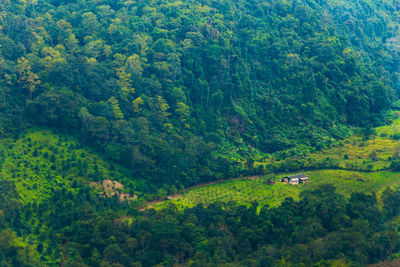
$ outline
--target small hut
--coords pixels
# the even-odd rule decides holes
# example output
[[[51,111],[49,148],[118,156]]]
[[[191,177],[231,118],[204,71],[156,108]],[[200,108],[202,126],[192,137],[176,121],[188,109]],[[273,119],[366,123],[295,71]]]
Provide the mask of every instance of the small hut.
[[[307,177],[304,173],[302,173],[300,174],[292,175],[284,177],[282,180],[282,182],[287,183],[291,185],[296,185],[300,183],[304,183],[309,181],[308,175]]]

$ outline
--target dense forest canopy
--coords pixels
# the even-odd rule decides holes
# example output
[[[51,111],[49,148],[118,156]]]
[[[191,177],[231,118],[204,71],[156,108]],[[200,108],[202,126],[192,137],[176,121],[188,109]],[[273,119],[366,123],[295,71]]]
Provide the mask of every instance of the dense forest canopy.
[[[394,252],[398,252],[400,248],[399,234],[389,221],[400,213],[400,192],[387,188],[379,204],[375,194],[355,193],[348,199],[335,192],[334,186],[326,185],[303,193],[299,202],[289,198],[280,207],[269,209],[266,205],[258,213],[257,202],[249,207],[237,205],[237,203],[216,203],[207,207],[201,205],[179,212],[174,205],[162,211],[151,210],[140,214],[115,198],[103,198],[89,193],[91,189],[81,185],[79,192],[57,191],[53,198],[38,204],[34,203],[21,207],[17,205],[17,196],[11,184],[0,181],[0,190],[8,190],[6,198],[1,199],[0,206],[8,205],[6,211],[8,215],[0,226],[0,265],[5,266],[72,266],[76,267],[95,266],[176,266],[181,263],[185,266],[358,266],[386,260]],[[29,236],[29,242],[23,240],[4,224],[17,229],[19,235]],[[35,245],[31,245],[33,237],[37,237]]]
[[[0,67],[1,135],[11,135],[32,124],[62,127],[82,136],[82,140],[105,152],[110,158],[131,168],[137,177],[145,177],[157,183],[189,184],[234,174],[229,165],[232,159],[224,153],[234,146],[239,147],[240,158],[251,157],[253,152],[270,153],[292,148],[300,144],[318,149],[331,144],[335,138],[341,138],[347,134],[346,126],[353,125],[370,127],[382,121],[381,113],[397,98],[396,90],[398,63],[396,34],[398,29],[397,20],[399,6],[393,1],[233,1],[229,0],[179,1],[124,1],[120,0],[74,1],[37,0],[33,1],[14,1],[2,0],[0,4]]]

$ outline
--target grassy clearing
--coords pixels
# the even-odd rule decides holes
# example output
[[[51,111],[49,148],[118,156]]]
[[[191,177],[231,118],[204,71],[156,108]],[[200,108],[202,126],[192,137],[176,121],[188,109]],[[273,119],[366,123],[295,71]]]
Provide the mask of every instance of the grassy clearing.
[[[338,146],[315,153],[311,154],[307,157],[307,161],[319,161],[329,159],[337,162],[339,168],[348,169],[352,169],[372,171],[384,170],[390,168],[391,161],[394,157],[398,157],[400,153],[400,145],[399,141],[392,138],[393,135],[397,133],[397,128],[400,127],[400,120],[396,119],[391,125],[380,127],[376,129],[377,135],[367,140],[359,136],[352,136],[346,139]]]
[[[5,139],[0,139],[0,178],[5,179],[11,179],[15,181],[19,193],[24,203],[31,202],[39,202],[43,199],[51,196],[54,191],[64,188],[71,191],[78,190],[78,182],[100,181],[107,179],[121,181],[125,186],[124,190],[133,194],[137,185],[130,175],[130,171],[116,164],[111,163],[89,149],[82,147],[74,138],[60,134],[56,134],[50,130],[42,129],[35,129],[27,132],[17,140]]]
[[[363,172],[342,170],[320,170],[316,171],[307,172],[311,180],[309,183],[297,186],[292,186],[279,182],[276,184],[267,184],[265,179],[259,178],[252,180],[247,179],[224,182],[193,189],[176,196],[166,201],[153,205],[156,209],[164,207],[169,203],[173,203],[180,209],[194,206],[199,203],[206,205],[213,203],[217,201],[226,202],[234,201],[239,204],[248,205],[252,202],[257,201],[261,205],[278,206],[285,198],[290,197],[298,200],[300,192],[306,189],[311,189],[319,185],[329,183],[334,184],[337,188],[338,192],[348,196],[354,192],[375,192],[379,195],[388,185],[396,188],[400,188],[400,173],[391,172],[387,171],[367,173]],[[279,178],[285,176],[280,174]]]

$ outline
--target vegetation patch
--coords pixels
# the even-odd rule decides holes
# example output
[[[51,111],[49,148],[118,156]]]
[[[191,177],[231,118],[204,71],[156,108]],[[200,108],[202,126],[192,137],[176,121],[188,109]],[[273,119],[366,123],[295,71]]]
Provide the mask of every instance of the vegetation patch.
[[[255,179],[247,179],[235,180],[208,185],[203,187],[195,188],[181,194],[176,195],[163,202],[153,204],[154,208],[159,209],[165,207],[171,203],[176,205],[180,209],[196,206],[198,204],[208,205],[217,202],[234,202],[243,205],[249,206],[252,202],[256,202],[261,206],[267,205],[273,207],[279,206],[285,198],[290,197],[297,200],[302,191],[315,188],[323,184],[330,184],[334,185],[339,193],[348,196],[352,193],[357,192],[361,192],[368,193],[375,192],[379,194],[386,186],[392,186],[396,188],[400,188],[400,172],[392,172],[388,171],[376,172],[366,172],[342,170],[318,170],[306,172],[310,179],[310,181],[304,184],[298,185],[291,185],[280,182],[273,184],[269,183],[270,176],[266,176]],[[282,174],[275,177],[276,182],[287,175],[286,174]]]
[[[129,170],[110,162],[99,155],[93,152],[88,148],[81,145],[72,137],[62,134],[56,134],[50,130],[42,129],[32,129],[20,137],[14,140],[8,138],[0,139],[0,173],[1,179],[14,181],[18,192],[23,202],[38,202],[53,195],[55,191],[62,189],[73,192],[79,190],[79,184],[88,182],[103,183],[102,181],[114,181],[114,184],[119,191],[118,196],[122,198],[132,198],[135,193],[136,188],[145,184],[141,181],[133,179]],[[121,188],[123,182],[127,186]]]
[[[316,151],[312,151],[308,148],[303,146],[298,147],[294,150],[290,150],[282,151],[273,155],[266,156],[262,159],[255,160],[251,157],[239,164],[242,169],[247,169],[248,174],[277,173],[284,173],[302,170],[331,169],[335,169],[354,170],[368,172],[394,169],[395,170],[400,170],[400,164],[392,164],[400,161],[400,145],[399,141],[400,137],[400,112],[389,112],[386,117],[387,125],[375,128],[354,128],[354,134],[342,140],[337,141],[329,147]]]

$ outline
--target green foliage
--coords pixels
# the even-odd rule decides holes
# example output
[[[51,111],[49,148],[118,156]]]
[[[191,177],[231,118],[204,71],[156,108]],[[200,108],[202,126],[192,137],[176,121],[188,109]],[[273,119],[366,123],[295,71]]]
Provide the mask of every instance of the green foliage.
[[[26,133],[17,140],[5,139],[0,140],[0,151],[2,151],[2,158],[3,163],[0,167],[0,184],[5,183],[9,180],[15,182],[16,190],[24,203],[31,202],[39,203],[44,199],[52,198],[55,190],[62,189],[74,191],[78,190],[76,185],[78,181],[82,183],[109,179],[112,180],[118,180],[132,188],[138,186],[144,192],[152,189],[146,189],[145,183],[139,179],[133,180],[132,175],[130,171],[120,166],[111,168],[111,163],[87,149],[81,147],[75,139],[61,134],[57,135],[48,130],[33,130]],[[6,207],[12,207],[11,203],[1,200],[3,196],[10,202],[15,198],[10,195],[14,191],[11,188],[3,190],[8,194],[0,194],[0,210],[4,210],[1,205],[7,203]]]
[[[124,1],[42,1],[4,1],[0,3],[0,90],[0,137],[21,131],[28,122],[82,132],[82,141],[109,155],[111,159],[133,170],[135,176],[151,180],[159,185],[169,183],[189,185],[221,178],[220,166],[227,162],[241,161],[275,153],[281,158],[330,146],[348,134],[348,126],[357,125],[370,129],[383,121],[382,113],[396,99],[391,71],[397,68],[393,52],[397,50],[395,20],[396,4],[388,1],[383,4],[367,1],[251,1],[239,2],[230,0],[214,1]],[[197,140],[199,153],[193,153],[192,140]],[[238,174],[234,167],[221,177]]]
[[[327,148],[316,151],[310,151],[303,147],[299,147],[291,151],[287,151],[285,157],[280,157],[278,153],[266,157],[261,155],[255,165],[256,169],[260,165],[272,172],[287,172],[304,170],[327,169],[341,169],[365,171],[378,171],[392,169],[399,157],[400,147],[398,142],[391,137],[391,133],[396,132],[399,126],[400,120],[396,117],[395,113],[391,112],[386,115],[391,123],[387,125],[368,130],[376,133],[376,135],[371,135],[366,140],[363,129],[360,133],[351,136],[339,141]],[[244,169],[246,165],[242,164],[241,168]]]
[[[258,202],[243,206],[232,203],[224,203],[218,202],[207,206],[199,205],[181,212],[171,205],[162,210],[139,213],[123,203],[96,195],[91,196],[87,187],[82,186],[79,193],[68,193],[64,190],[57,191],[53,198],[46,200],[38,206],[28,205],[21,209],[21,219],[18,223],[8,225],[20,229],[25,235],[29,230],[39,235],[41,241],[34,245],[29,245],[8,228],[0,230],[0,262],[5,266],[16,264],[20,266],[53,266],[59,263],[68,266],[148,266],[175,264],[201,266],[227,264],[238,266],[248,266],[249,262],[257,266],[278,266],[282,263],[303,266],[317,266],[323,262],[344,262],[351,266],[361,264],[365,265],[386,260],[392,253],[399,253],[399,233],[388,219],[398,213],[399,191],[391,189],[385,189],[383,211],[377,196],[372,193],[354,193],[346,197],[335,191],[335,187],[329,183],[304,190],[297,201],[287,197],[279,206],[258,208]],[[395,209],[390,215],[385,211],[389,206]],[[33,219],[28,216],[29,211],[37,216]],[[13,216],[14,222],[19,216]]]
[[[391,166],[390,164],[390,168],[394,171],[400,171],[400,160],[397,159],[397,160],[392,161]]]
[[[9,229],[4,229],[0,231],[0,265],[5,267],[12,266],[37,266],[40,261],[36,260],[39,254],[32,245],[18,237],[15,232],[14,232]]]
[[[165,208],[172,202],[179,209],[184,209],[196,206],[197,204],[208,205],[212,204],[218,201],[226,203],[230,202],[248,206],[256,201],[261,206],[275,207],[280,205],[285,198],[290,197],[297,200],[303,191],[316,188],[327,183],[335,185],[339,193],[349,197],[354,192],[360,192],[364,193],[373,192],[381,192],[389,185],[399,187],[400,183],[397,172],[373,172],[369,173],[352,171],[338,170],[319,170],[315,171],[307,171],[306,173],[310,178],[310,182],[299,186],[292,186],[279,182],[286,174],[277,175],[274,180],[277,184],[273,184],[266,182],[271,178],[267,176],[261,178],[232,180],[205,186],[196,187],[187,191],[182,194],[175,195],[172,199],[151,205],[156,209]]]
[[[384,214],[390,218],[392,218],[400,214],[400,195],[398,191],[396,191],[389,187],[387,187],[383,192],[382,194],[382,198]]]
[[[373,171],[399,168],[398,144],[400,119],[395,113],[391,126],[373,128],[385,120],[384,113],[396,100],[398,46],[397,4],[393,1],[306,1],[160,0],[122,0],[72,1],[56,0],[0,1],[0,266],[208,266],[316,266],[369,264],[384,260],[399,252],[398,231],[389,224],[399,215],[399,195],[397,189],[383,189],[389,184],[395,188],[399,186],[398,173]],[[300,169],[324,169],[328,168],[369,171],[369,173],[334,170],[310,171],[311,183],[296,188],[273,182],[281,176],[266,176],[260,179],[227,181],[186,191],[176,189],[200,183],[248,174],[295,172]],[[159,210],[139,212],[133,208],[147,200],[164,199],[174,193],[175,199],[156,205]],[[80,136],[82,141],[46,130],[26,130],[33,125],[51,127]],[[125,195],[140,195],[137,201],[122,201],[116,189]],[[348,137],[352,126],[361,127],[360,136]],[[118,189],[115,181],[121,182],[126,187]]]

